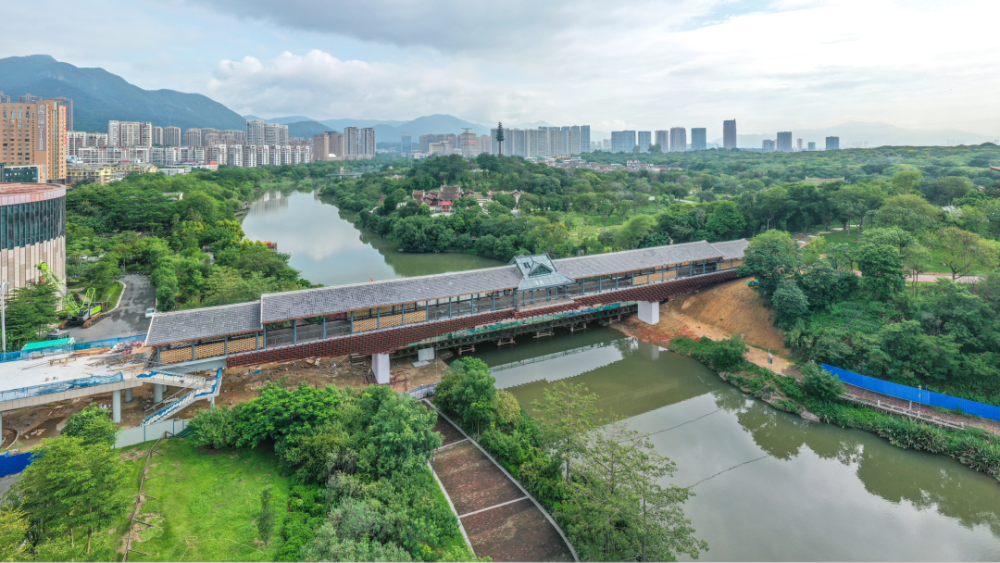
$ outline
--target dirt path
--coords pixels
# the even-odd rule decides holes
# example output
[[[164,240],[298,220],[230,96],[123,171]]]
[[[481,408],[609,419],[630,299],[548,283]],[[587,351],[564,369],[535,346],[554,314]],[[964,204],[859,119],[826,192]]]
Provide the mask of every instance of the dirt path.
[[[480,557],[489,556],[495,561],[574,561],[573,553],[559,531],[528,494],[475,443],[439,413],[435,429],[443,434],[444,443],[434,454],[432,467],[442,484],[466,533],[475,554]],[[427,407],[433,409],[429,401],[423,401]]]

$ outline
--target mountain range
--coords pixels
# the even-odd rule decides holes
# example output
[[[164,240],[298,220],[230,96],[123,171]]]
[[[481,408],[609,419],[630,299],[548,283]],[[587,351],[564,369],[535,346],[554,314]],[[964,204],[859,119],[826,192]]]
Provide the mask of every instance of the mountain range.
[[[171,90],[144,90],[101,68],[79,68],[71,64],[59,62],[49,55],[33,55],[0,59],[0,90],[13,98],[28,93],[47,99],[66,97],[74,101],[74,126],[75,130],[96,132],[107,131],[108,120],[147,121],[159,126],[175,125],[183,129],[209,127],[220,129],[245,129],[245,120],[237,113],[203,95],[184,93]]]
[[[478,135],[488,135],[490,127],[473,123],[445,114],[428,115],[409,121],[367,119],[367,118],[353,119],[349,118],[318,120],[303,116],[293,116],[265,119],[266,122],[289,125],[289,135],[293,137],[306,137],[325,131],[333,131],[342,132],[345,127],[371,127],[375,129],[377,139],[381,142],[399,142],[402,133],[409,133],[415,143],[420,135],[446,133],[460,134],[467,128]],[[244,115],[244,119],[262,119],[253,115]]]

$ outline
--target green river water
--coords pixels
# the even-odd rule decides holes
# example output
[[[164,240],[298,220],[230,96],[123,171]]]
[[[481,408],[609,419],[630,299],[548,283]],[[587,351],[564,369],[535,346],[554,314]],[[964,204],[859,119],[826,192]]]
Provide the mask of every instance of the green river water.
[[[655,449],[678,464],[670,483],[693,487],[695,494],[684,510],[711,549],[700,557],[706,561],[753,560],[1000,560],[1000,483],[947,457],[900,449],[869,433],[807,422],[745,395],[695,360],[626,337],[611,329],[601,328],[574,334],[557,330],[555,337],[539,340],[522,337],[515,346],[498,349],[490,344],[477,345],[477,355],[493,368],[498,387],[508,388],[530,412],[532,400],[541,398],[544,389],[559,379],[584,384],[599,396],[602,410],[628,417],[634,428],[650,433]],[[497,265],[494,261],[463,255],[410,255],[397,252],[388,241],[360,233],[332,207],[308,194],[295,193],[284,198],[257,202],[242,224],[249,238],[276,241],[280,251],[292,254],[291,264],[312,281],[329,285],[436,273]]]

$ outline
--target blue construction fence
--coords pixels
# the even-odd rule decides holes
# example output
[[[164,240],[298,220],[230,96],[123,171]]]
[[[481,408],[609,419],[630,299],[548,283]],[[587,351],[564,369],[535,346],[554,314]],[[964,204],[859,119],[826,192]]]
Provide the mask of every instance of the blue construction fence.
[[[29,452],[11,455],[9,452],[4,452],[0,457],[0,477],[4,477],[22,472],[32,461],[32,459],[36,454]]]
[[[973,401],[922,389],[907,386],[859,374],[825,364],[820,364],[823,368],[844,382],[857,387],[890,396],[926,405],[949,409],[960,409],[965,413],[989,419],[1000,421],[1000,407]]]
[[[146,334],[132,336],[126,337],[84,342],[79,342],[72,344],[35,349],[28,351],[17,351],[0,354],[0,363],[29,359],[45,355],[49,355],[102,347],[112,347],[120,343],[125,343],[129,344],[138,342],[142,342],[146,339]]]

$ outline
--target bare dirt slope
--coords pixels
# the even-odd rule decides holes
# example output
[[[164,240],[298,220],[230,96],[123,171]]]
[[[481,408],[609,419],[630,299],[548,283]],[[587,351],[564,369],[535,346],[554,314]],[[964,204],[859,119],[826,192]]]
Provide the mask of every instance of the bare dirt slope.
[[[686,325],[693,332],[715,339],[720,332],[729,335],[742,335],[748,343],[775,351],[775,355],[787,356],[791,353],[784,347],[784,333],[774,326],[774,313],[766,307],[762,298],[746,284],[746,280],[739,279],[715,285],[672,298],[661,306],[661,324],[668,320],[663,317],[672,317],[675,324]]]

